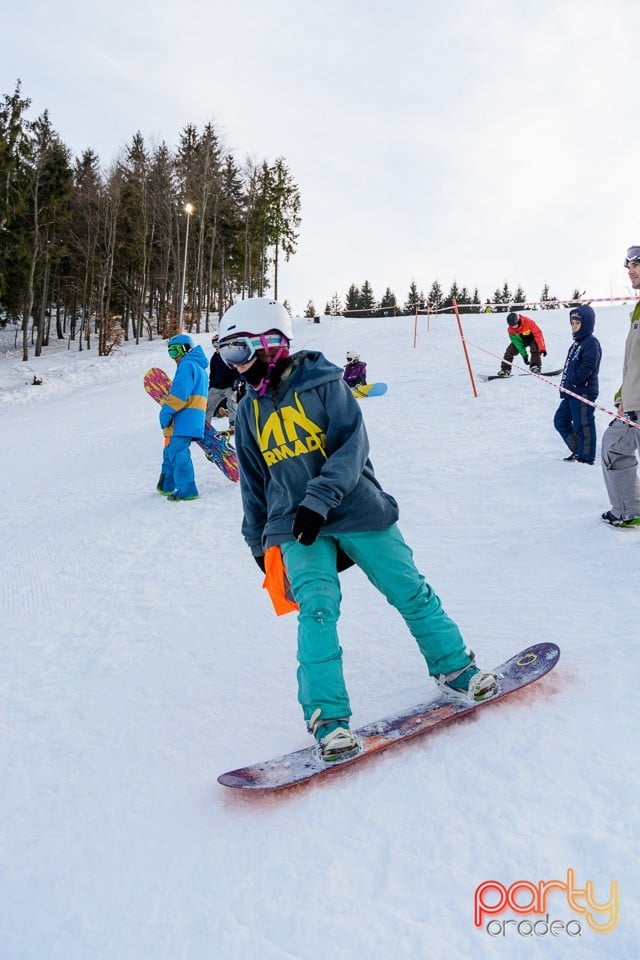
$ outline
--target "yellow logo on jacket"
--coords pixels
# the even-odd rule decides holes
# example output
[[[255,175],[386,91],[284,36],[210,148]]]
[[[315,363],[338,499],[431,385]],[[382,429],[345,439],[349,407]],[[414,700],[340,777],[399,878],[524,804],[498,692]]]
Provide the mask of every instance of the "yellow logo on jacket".
[[[270,414],[261,428],[259,418],[259,403],[254,399],[254,413],[258,445],[267,466],[271,467],[282,461],[318,451],[326,458],[326,433],[308,417],[297,394],[295,394],[295,406],[291,405],[285,406]]]

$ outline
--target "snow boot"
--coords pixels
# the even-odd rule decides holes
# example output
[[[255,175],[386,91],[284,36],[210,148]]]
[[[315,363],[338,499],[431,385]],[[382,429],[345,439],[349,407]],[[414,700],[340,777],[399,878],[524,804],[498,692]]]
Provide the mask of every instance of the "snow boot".
[[[320,721],[321,710],[317,709],[312,715],[307,724],[308,731],[313,734],[318,742],[320,757],[327,762],[335,762],[353,756],[359,752],[361,748],[360,743],[349,728],[349,718],[342,718]]]
[[[156,487],[156,491],[167,498],[173,491],[164,489],[165,473],[161,473]]]
[[[504,370],[502,369],[498,371],[497,376],[498,377],[508,377],[511,375],[510,371]]]
[[[620,527],[627,527],[640,526],[640,516],[625,518],[617,517],[610,510],[601,515],[603,520],[613,526]]]
[[[436,678],[438,684],[446,690],[473,702],[480,702],[488,699],[496,695],[499,689],[498,680],[495,674],[488,671],[483,671],[475,666],[475,655],[471,652],[471,659],[468,665],[460,670]]]

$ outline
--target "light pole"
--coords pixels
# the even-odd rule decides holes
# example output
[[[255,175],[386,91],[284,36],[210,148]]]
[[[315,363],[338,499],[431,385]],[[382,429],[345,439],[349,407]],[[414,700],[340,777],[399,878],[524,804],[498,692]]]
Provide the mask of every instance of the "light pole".
[[[181,288],[179,311],[179,332],[183,333],[183,316],[185,288],[188,243],[190,216],[194,209],[192,203],[186,203],[184,209],[187,215],[185,238],[185,243],[183,265]]]

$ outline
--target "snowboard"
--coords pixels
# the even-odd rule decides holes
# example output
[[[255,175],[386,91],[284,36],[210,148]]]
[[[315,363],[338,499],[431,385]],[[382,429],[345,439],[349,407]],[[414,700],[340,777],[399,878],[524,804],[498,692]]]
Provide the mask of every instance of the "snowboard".
[[[372,397],[384,395],[387,391],[388,387],[386,383],[382,382],[373,383],[351,387],[352,392],[356,398]]]
[[[544,376],[548,377],[555,376],[561,373],[563,368],[550,371],[543,371],[539,374],[535,374],[528,372],[518,373],[517,376]],[[484,381],[501,380],[509,380],[511,377],[502,377],[496,374],[497,375],[480,375],[480,379]]]
[[[196,442],[203,450],[207,459],[215,463],[228,479],[234,482],[238,481],[239,475],[237,456],[236,452],[226,436],[222,436],[206,419],[203,440],[196,440]],[[144,386],[147,393],[156,401],[161,404],[169,392],[172,381],[163,369],[155,367],[148,370],[144,378]]]
[[[397,743],[428,732],[440,725],[496,702],[538,680],[554,668],[560,656],[559,646],[549,641],[532,645],[497,667],[495,671],[499,679],[499,693],[486,701],[476,703],[443,690],[432,700],[354,731],[361,744],[360,753],[333,763],[321,760],[317,746],[311,746],[268,761],[243,767],[221,774],[217,780],[223,786],[248,790],[278,790],[305,782],[362,761],[372,754],[386,749]]]

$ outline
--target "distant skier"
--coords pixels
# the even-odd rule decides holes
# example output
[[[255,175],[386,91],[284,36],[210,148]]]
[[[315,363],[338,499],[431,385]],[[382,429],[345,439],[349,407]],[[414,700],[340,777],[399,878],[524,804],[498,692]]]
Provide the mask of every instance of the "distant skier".
[[[519,354],[527,365],[530,365],[531,373],[541,373],[541,356],[547,356],[545,341],[542,331],[532,319],[524,315],[510,312],[507,317],[508,330],[510,341],[505,353],[498,376],[503,377],[510,376],[514,359]],[[530,359],[527,354],[527,348],[530,352]]]
[[[396,501],[380,487],[369,459],[369,443],[359,405],[343,379],[342,370],[317,352],[288,353],[292,334],[290,314],[279,302],[263,298],[252,298],[233,305],[221,318],[219,348],[224,361],[236,368],[247,382],[247,394],[237,408],[236,431],[243,510],[242,532],[258,565],[270,576],[286,573],[294,600],[298,606],[298,697],[309,732],[316,737],[323,760],[332,761],[357,753],[360,745],[350,729],[351,708],[343,675],[342,654],[337,631],[341,597],[338,569],[341,558],[358,565],[404,619],[427,662],[430,674],[449,688],[476,701],[487,699],[499,690],[495,674],[478,670],[455,623],[446,615],[438,596],[415,567],[411,552],[397,526],[398,508]]]
[[[170,438],[165,450],[158,490],[171,501],[195,500],[199,497],[190,451],[191,441],[203,438],[207,392],[207,358],[201,347],[195,345],[188,334],[178,334],[169,340],[167,346],[169,356],[176,361],[177,369],[168,395],[161,405],[159,417],[165,438]]]
[[[601,345],[593,333],[595,322],[595,313],[589,305],[583,305],[572,309],[569,316],[574,341],[568,352],[560,384],[560,394],[566,388],[592,402],[597,399],[599,391],[598,375],[601,358]],[[595,410],[592,406],[571,395],[562,396],[554,417],[554,427],[560,434],[571,452],[566,460],[594,465],[596,448]]]
[[[366,385],[367,381],[367,366],[365,362],[361,360],[359,354],[353,351],[347,351],[346,356],[346,363],[343,374],[343,378],[350,387]]]

